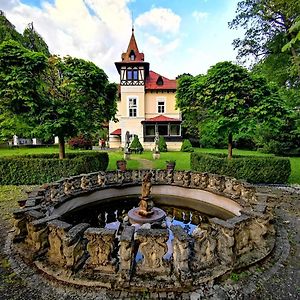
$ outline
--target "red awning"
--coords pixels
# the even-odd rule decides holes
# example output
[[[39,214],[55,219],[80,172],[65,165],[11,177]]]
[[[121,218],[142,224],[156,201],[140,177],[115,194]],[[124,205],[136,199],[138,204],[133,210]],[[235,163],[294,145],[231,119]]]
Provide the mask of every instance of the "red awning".
[[[153,123],[162,122],[181,122],[181,120],[173,118],[167,117],[163,115],[160,115],[155,117],[147,119],[141,122],[149,122]]]
[[[111,135],[121,135],[121,129],[120,128],[115,130],[111,133],[109,134]]]

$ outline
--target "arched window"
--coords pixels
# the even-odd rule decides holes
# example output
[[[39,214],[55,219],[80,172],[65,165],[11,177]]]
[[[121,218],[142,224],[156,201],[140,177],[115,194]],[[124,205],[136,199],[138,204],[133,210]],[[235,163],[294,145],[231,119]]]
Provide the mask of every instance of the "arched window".
[[[134,51],[132,49],[129,56],[131,61],[134,61],[136,56],[135,55]]]

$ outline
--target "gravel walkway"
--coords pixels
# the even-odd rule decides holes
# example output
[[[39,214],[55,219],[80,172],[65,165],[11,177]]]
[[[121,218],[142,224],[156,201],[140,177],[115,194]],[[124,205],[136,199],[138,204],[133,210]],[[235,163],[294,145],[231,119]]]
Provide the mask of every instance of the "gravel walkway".
[[[262,263],[255,265],[247,270],[242,270],[219,282],[211,283],[203,286],[191,293],[176,294],[172,293],[151,293],[135,294],[131,293],[96,289],[90,290],[83,288],[62,285],[48,279],[37,273],[16,258],[10,259],[9,244],[12,224],[9,216],[13,206],[16,206],[16,200],[23,196],[20,191],[31,187],[20,187],[13,197],[9,187],[0,187],[0,299],[40,299],[45,300],[62,299],[67,300],[86,299],[187,299],[195,300],[200,299],[287,299],[300,299],[300,192],[300,188],[259,186],[260,191],[277,194],[279,198],[278,202],[274,203],[275,211],[275,221],[278,228],[277,245],[271,256]]]

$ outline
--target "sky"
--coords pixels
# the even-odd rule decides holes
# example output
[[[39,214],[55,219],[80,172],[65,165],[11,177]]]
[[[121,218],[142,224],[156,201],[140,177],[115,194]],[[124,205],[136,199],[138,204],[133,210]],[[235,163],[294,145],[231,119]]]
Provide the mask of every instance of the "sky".
[[[21,34],[29,23],[33,22],[35,29],[44,39],[48,45],[51,53],[63,56],[69,55],[91,61],[104,70],[111,81],[119,82],[119,77],[114,62],[121,60],[121,54],[127,50],[133,24],[136,39],[140,52],[144,52],[145,60],[150,63],[150,69],[162,75],[171,79],[182,73],[205,74],[210,66],[225,60],[235,61],[236,53],[233,49],[232,40],[242,35],[241,31],[233,30],[228,28],[228,22],[234,18],[238,0],[97,0],[0,0],[0,8],[5,14],[8,19]]]

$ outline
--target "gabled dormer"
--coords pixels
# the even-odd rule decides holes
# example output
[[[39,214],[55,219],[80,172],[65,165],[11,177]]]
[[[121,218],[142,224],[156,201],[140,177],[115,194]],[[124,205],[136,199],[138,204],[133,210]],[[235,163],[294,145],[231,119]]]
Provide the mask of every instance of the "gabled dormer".
[[[145,86],[145,79],[149,73],[149,63],[144,61],[144,53],[139,52],[134,33],[134,29],[132,29],[132,33],[127,50],[126,52],[122,53],[121,58],[122,62],[116,62],[115,64],[118,71],[120,75],[120,85],[131,86]]]

